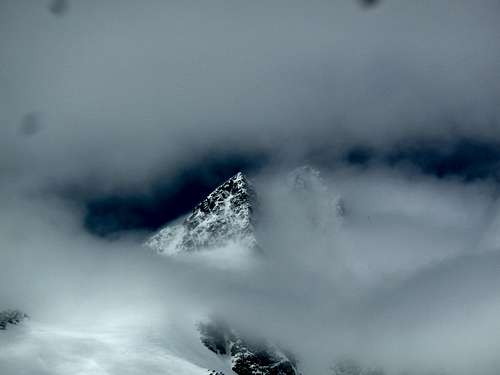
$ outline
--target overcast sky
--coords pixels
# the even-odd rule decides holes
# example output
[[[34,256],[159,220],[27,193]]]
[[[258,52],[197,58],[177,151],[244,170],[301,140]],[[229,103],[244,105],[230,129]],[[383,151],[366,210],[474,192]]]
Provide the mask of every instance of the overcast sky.
[[[486,374],[498,368],[499,296],[500,274],[498,196],[500,143],[500,2],[496,0],[382,0],[370,7],[356,1],[238,1],[0,0],[0,308],[21,307],[36,319],[54,321],[71,315],[93,315],[102,310],[145,313],[160,308],[215,310],[222,306],[228,320],[239,326],[250,325],[262,334],[279,334],[299,354],[314,375],[337,355],[345,354],[393,368],[435,366],[452,370],[474,368]],[[226,274],[199,266],[156,261],[137,246],[150,232],[186,213],[208,192],[240,169],[254,178],[267,208],[267,263],[252,275]],[[319,233],[301,216],[311,208],[286,191],[283,181],[289,169],[305,163],[318,165],[332,194],[346,200],[346,222],[328,233]]]
[[[356,143],[388,147],[402,139],[480,137],[498,141],[500,66],[498,1],[383,1],[373,7],[365,7],[354,1],[297,1],[245,2],[148,1],[147,5],[131,1],[68,1],[64,12],[55,16],[49,9],[50,2],[2,0],[0,18],[1,69],[0,74],[2,173],[48,177],[64,183],[89,180],[103,188],[124,189],[131,184],[143,185],[160,174],[174,173],[180,166],[213,153],[267,151],[280,158],[298,158],[320,148],[339,151]]]

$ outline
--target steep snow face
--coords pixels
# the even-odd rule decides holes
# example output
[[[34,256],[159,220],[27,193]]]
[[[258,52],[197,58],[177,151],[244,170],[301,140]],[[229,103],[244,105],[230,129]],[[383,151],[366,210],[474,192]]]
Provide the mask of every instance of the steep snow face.
[[[195,207],[192,213],[180,224],[165,227],[145,242],[147,246],[162,254],[171,255],[183,252],[191,252],[206,248],[222,247],[231,242],[235,242],[248,248],[252,248],[257,246],[252,218],[255,202],[255,192],[247,178],[240,172],[217,188]]]

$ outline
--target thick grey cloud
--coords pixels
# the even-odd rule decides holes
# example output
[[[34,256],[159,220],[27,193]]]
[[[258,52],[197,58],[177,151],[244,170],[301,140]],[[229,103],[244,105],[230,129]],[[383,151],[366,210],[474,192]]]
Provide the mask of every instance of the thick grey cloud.
[[[402,2],[386,1],[367,11],[356,2],[318,1],[306,4],[298,1],[212,3],[151,1],[146,3],[98,1],[75,2],[64,18],[55,19],[36,1],[19,2],[4,0],[1,5],[0,44],[2,51],[0,97],[4,106],[1,117],[2,172],[20,172],[68,181],[91,179],[96,184],[115,189],[141,184],[161,172],[169,173],[188,159],[213,150],[244,151],[263,149],[283,158],[298,157],[320,147],[340,150],[354,142],[379,145],[414,136],[452,137],[457,135],[497,138],[500,52],[496,45],[500,35],[498,2],[486,0],[472,4],[466,1]],[[25,140],[16,129],[35,111],[43,117],[44,125],[35,136]]]
[[[101,339],[115,327],[123,336],[138,339],[146,362],[156,353],[158,341],[149,341],[152,331],[168,344],[173,336],[161,337],[161,324],[176,315],[197,317],[212,313],[221,315],[235,327],[281,342],[296,353],[308,374],[321,374],[337,358],[354,358],[367,365],[398,371],[408,369],[421,373],[437,369],[456,375],[473,371],[482,374],[494,373],[498,369],[497,314],[500,303],[495,286],[500,282],[496,212],[485,231],[484,215],[495,200],[494,187],[483,181],[464,185],[434,177],[408,178],[389,170],[364,171],[345,169],[325,176],[332,195],[344,197],[346,216],[339,221],[320,223],[313,216],[323,211],[322,195],[313,195],[306,199],[287,190],[285,174],[275,170],[254,176],[262,204],[259,233],[264,253],[251,270],[223,270],[207,266],[203,258],[161,258],[136,245],[139,238],[125,237],[113,242],[96,239],[83,230],[78,221],[78,207],[68,206],[66,201],[33,194],[21,195],[3,186],[1,219],[2,257],[0,277],[1,304],[19,307],[29,312],[34,322],[55,328],[52,341],[44,344],[19,345],[12,355],[28,365],[42,357],[49,370],[73,363],[74,369],[81,369],[80,356],[88,356],[104,368],[119,368],[122,359],[112,350],[109,357],[87,349],[102,344],[104,353],[119,342],[102,343]],[[86,336],[57,336],[67,328],[69,333],[79,324],[90,329]],[[25,333],[27,340],[41,340],[36,329]],[[142,361],[134,357],[130,365],[138,374]],[[162,364],[161,350],[154,360]],[[482,241],[471,241],[479,232]]]

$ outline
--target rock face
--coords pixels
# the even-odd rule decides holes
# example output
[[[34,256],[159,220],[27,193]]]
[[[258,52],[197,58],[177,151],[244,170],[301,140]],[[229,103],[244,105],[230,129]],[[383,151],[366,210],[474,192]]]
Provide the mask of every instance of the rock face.
[[[180,224],[165,227],[146,241],[146,245],[159,253],[171,255],[183,252],[191,252],[225,245],[233,241],[240,243],[249,248],[256,247],[257,243],[254,234],[253,212],[255,207],[255,192],[247,178],[240,172],[228,180],[217,188],[195,207],[191,214]]]
[[[200,324],[199,327],[202,343],[209,349],[221,357],[229,358],[231,362],[231,367],[234,372],[239,375],[299,375],[296,365],[296,361],[290,354],[286,354],[276,347],[268,343],[262,341],[243,338],[223,322],[219,320],[215,320],[210,322]]]
[[[0,330],[5,330],[9,324],[14,325],[16,325],[20,323],[29,316],[26,314],[18,310],[8,310],[0,311]]]

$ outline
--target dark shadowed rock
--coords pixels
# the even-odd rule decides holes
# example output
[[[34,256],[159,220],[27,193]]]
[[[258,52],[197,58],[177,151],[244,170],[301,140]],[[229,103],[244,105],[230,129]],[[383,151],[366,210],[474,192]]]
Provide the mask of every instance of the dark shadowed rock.
[[[21,323],[24,319],[28,318],[28,315],[18,310],[13,310],[10,309],[6,310],[0,311],[0,330],[5,330],[9,324],[14,325]]]
[[[162,229],[156,234],[146,241],[146,246],[150,247],[160,253],[171,255],[182,252],[190,252],[225,245],[233,241],[241,244],[249,248],[257,247],[254,231],[253,213],[255,206],[255,192],[247,178],[240,172],[218,187],[193,209],[192,213],[179,225],[170,225]]]
[[[216,354],[221,355],[225,355],[229,354],[230,350],[229,343],[231,342],[232,336],[231,330],[229,328],[222,320],[215,319],[208,323],[201,323],[197,326],[200,332],[200,337],[203,344],[210,350]]]
[[[296,361],[290,353],[286,353],[263,340],[259,340],[244,338],[238,333],[231,329],[222,321],[216,319],[206,323],[199,324],[200,335],[202,343],[210,350],[222,357],[230,357],[232,369],[237,375],[299,375],[296,365]]]

